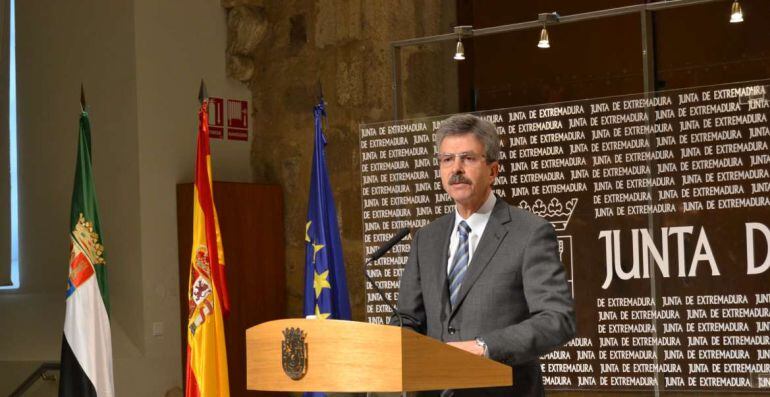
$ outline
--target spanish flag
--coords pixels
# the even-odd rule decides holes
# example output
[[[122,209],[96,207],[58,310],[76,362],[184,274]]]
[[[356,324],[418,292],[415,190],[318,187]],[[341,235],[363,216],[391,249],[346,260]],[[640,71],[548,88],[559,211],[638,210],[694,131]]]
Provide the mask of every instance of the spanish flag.
[[[212,192],[207,98],[202,98],[199,116],[193,209],[193,239],[188,294],[187,354],[186,371],[186,396],[217,397],[229,397],[228,372],[223,315],[229,311],[229,303],[224,274],[224,254]]]

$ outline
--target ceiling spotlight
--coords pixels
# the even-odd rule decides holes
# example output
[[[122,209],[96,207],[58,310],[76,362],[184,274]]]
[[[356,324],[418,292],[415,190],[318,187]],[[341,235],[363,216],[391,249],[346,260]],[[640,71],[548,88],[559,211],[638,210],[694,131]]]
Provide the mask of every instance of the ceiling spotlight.
[[[548,33],[546,26],[544,25],[541,31],[540,35],[540,39],[537,45],[538,48],[550,48],[550,45]]]
[[[537,45],[538,48],[550,48],[549,33],[548,35],[547,25],[559,22],[560,18],[559,14],[555,12],[549,13],[542,13],[538,15],[538,19],[543,25],[542,29],[540,33],[540,37],[539,41]]]
[[[456,52],[453,58],[455,60],[465,60],[464,47],[462,43],[461,38],[458,38],[458,41],[456,47]]]
[[[738,23],[743,22],[743,18],[742,9],[738,0],[734,0],[734,1],[731,8],[731,12],[730,23]]]
[[[456,51],[453,59],[457,61],[461,61],[466,59],[465,57],[464,46],[462,42],[462,37],[471,37],[473,34],[473,30],[472,26],[468,25],[454,27],[454,31],[458,36],[458,40],[456,46]]]

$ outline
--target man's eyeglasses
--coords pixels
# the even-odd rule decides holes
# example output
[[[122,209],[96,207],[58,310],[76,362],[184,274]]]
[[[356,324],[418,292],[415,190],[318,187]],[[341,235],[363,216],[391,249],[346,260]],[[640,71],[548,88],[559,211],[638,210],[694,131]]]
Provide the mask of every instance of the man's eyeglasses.
[[[473,166],[477,165],[482,162],[485,156],[481,155],[471,152],[463,152],[459,153],[439,153],[435,154],[435,158],[439,161],[440,166],[444,167],[448,167],[454,164],[456,158],[458,158],[464,166]]]

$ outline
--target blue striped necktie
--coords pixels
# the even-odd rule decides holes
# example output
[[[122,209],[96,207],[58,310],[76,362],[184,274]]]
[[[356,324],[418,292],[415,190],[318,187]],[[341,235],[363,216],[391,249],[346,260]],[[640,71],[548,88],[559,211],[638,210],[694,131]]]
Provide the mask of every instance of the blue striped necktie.
[[[465,221],[461,221],[458,225],[457,232],[458,230],[459,243],[453,257],[451,269],[448,275],[450,296],[450,302],[453,308],[455,307],[457,298],[469,263],[469,234],[471,229]]]

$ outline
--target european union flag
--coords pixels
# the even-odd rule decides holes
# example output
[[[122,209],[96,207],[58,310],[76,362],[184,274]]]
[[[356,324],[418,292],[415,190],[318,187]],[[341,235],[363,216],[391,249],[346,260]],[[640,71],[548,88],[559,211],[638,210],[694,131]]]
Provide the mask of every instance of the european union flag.
[[[326,165],[325,152],[326,141],[322,129],[322,117],[326,116],[323,98],[314,108],[315,140],[307,221],[305,226],[306,256],[304,315],[314,315],[319,319],[351,319],[351,313],[346,280],[342,249],[334,202]]]
[[[323,98],[314,108],[314,123],[315,127],[314,150],[307,221],[305,226],[306,260],[304,315],[314,315],[318,319],[351,319],[351,315],[342,249],[336,215],[336,211],[326,165],[325,152],[326,141],[322,129],[322,117],[326,116]],[[304,397],[325,396],[325,393],[304,393]]]

